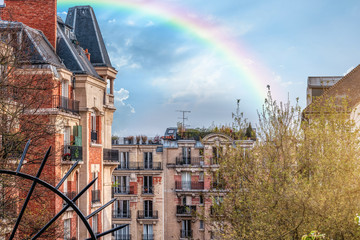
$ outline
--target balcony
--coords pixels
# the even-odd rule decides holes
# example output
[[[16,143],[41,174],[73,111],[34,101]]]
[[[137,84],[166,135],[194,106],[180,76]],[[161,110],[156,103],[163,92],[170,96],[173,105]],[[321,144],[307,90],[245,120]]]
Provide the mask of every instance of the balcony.
[[[158,219],[158,211],[150,211],[138,210],[138,214],[137,218],[140,219]]]
[[[131,211],[129,210],[127,211],[113,211],[113,218],[116,219],[126,219],[131,218]]]
[[[221,190],[225,190],[225,187],[227,185],[223,182],[212,182],[212,188],[214,189]]]
[[[175,185],[176,190],[204,190],[204,182],[186,181],[177,181],[176,180]]]
[[[180,238],[192,238],[192,230],[180,230]]]
[[[143,162],[129,162],[128,164],[121,166],[119,164],[118,168],[115,169],[118,170],[162,170],[162,163],[160,162],[155,162],[148,164],[150,165],[145,166]]]
[[[211,157],[210,160],[210,164],[213,165],[219,165],[219,163],[220,157]]]
[[[154,234],[142,234],[142,240],[154,240]]]
[[[82,146],[66,145],[65,144],[64,151],[65,153],[62,160],[66,162],[67,161],[73,161],[82,160],[83,158],[82,150]]]
[[[115,232],[113,235],[113,239],[116,240],[131,240],[131,234],[122,234]]]
[[[142,194],[147,194],[151,195],[154,194],[153,188],[155,187],[148,187],[144,186],[142,190]]]
[[[100,202],[100,190],[94,190],[90,191],[92,192],[92,203],[96,203]]]
[[[77,192],[76,191],[73,191],[69,192],[64,192],[65,197],[66,195],[71,201],[77,194]]]
[[[134,194],[134,186],[115,186],[117,187],[113,187],[113,194]]]
[[[52,96],[52,106],[53,108],[57,108],[63,110],[67,112],[70,112],[75,114],[79,114],[79,101],[67,98],[59,95],[54,95],[56,96]]]
[[[91,142],[94,143],[99,143],[99,138],[98,140],[99,135],[98,137],[99,133],[98,135],[98,130],[91,130]]]
[[[196,211],[196,205],[190,205],[186,206],[178,205],[177,206],[176,216],[191,216],[195,215]]]
[[[103,158],[104,162],[116,163],[117,165],[119,162],[119,151],[117,150],[109,149],[105,149],[104,147],[103,152]]]
[[[205,165],[204,158],[202,157],[187,157],[179,156],[181,157],[176,157],[176,165],[180,165],[181,166],[186,165],[201,166]]]

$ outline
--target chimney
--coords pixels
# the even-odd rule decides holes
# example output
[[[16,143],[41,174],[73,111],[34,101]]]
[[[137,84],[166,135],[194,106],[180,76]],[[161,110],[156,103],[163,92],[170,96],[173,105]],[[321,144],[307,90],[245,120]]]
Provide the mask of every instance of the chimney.
[[[90,55],[91,55],[88,51],[88,49],[85,49],[85,54],[87,57],[90,62]]]
[[[54,48],[56,48],[56,38],[57,16],[57,0],[5,0],[5,7],[1,9],[1,20],[14,21],[21,22],[30,27],[36,29],[41,30],[47,38]]]

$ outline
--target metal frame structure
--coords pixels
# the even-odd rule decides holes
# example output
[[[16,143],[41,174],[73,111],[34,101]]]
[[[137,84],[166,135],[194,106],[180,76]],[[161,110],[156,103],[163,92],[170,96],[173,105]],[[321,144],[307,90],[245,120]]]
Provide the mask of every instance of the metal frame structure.
[[[9,239],[10,240],[14,239],[17,230],[32,194],[37,184],[41,185],[45,187],[50,190],[63,199],[67,203],[63,207],[61,211],[56,214],[44,227],[31,238],[33,240],[39,238],[44,231],[52,224],[70,207],[76,212],[87,229],[91,237],[85,240],[94,240],[123,228],[130,224],[124,224],[110,230],[97,234],[94,233],[88,221],[92,217],[99,213],[105,208],[110,205],[116,200],[115,198],[108,202],[98,209],[87,216],[83,214],[75,203],[94,183],[97,179],[96,177],[72,199],[70,199],[63,193],[59,189],[63,183],[72,172],[78,164],[79,160],[75,162],[68,172],[65,175],[55,187],[48,183],[40,179],[40,176],[48,158],[51,150],[50,146],[43,159],[36,175],[37,176],[33,176],[20,172],[22,166],[28,149],[30,144],[30,139],[26,145],[22,155],[16,171],[0,169],[0,174],[12,175],[33,181],[26,198],[24,202],[21,210],[18,216]]]

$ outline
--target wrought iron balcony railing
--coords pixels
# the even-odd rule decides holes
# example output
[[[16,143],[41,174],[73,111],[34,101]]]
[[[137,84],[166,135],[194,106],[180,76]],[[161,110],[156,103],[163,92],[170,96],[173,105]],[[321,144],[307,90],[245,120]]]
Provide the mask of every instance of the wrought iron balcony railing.
[[[113,188],[113,194],[134,194],[134,186],[116,186],[114,187]]]
[[[97,130],[91,130],[91,142],[95,143],[99,143],[99,135]]]
[[[188,181],[177,181],[176,180],[175,185],[176,190],[203,190],[204,188],[204,182]]]
[[[128,164],[120,165],[115,169],[118,170],[162,170],[162,166],[161,162],[154,162],[147,166],[145,166],[143,162],[129,162]]]
[[[205,165],[204,158],[202,157],[187,157],[179,156],[181,157],[176,157],[176,165],[192,165],[201,166]]]
[[[131,218],[131,212],[130,210],[126,211],[120,211],[114,210],[113,213],[113,218],[118,219],[122,219]]]
[[[112,239],[117,240],[131,240],[131,234],[121,234],[116,232],[113,234],[114,238]]]
[[[100,190],[92,190],[92,203],[100,202]]]
[[[154,193],[153,189],[154,191],[153,187],[154,188],[153,186],[151,187],[144,186],[142,189],[142,194],[152,194]]]
[[[140,219],[158,219],[158,211],[156,210],[146,211],[142,210],[138,210],[138,214],[137,218]]]
[[[64,151],[65,153],[63,157],[63,161],[73,161],[82,160],[83,158],[82,150],[82,146],[66,145],[65,144]],[[67,153],[69,154],[66,154]]]
[[[195,214],[196,210],[196,205],[177,205],[177,209],[176,214],[179,215],[183,215],[190,216]]]
[[[52,98],[52,107],[55,108],[61,109],[66,111],[74,113],[79,114],[79,101],[67,98],[67,97],[62,96],[58,95],[54,95]]]
[[[115,162],[119,162],[119,151],[117,150],[109,149],[105,149],[104,147],[103,152],[103,160],[106,161]]]

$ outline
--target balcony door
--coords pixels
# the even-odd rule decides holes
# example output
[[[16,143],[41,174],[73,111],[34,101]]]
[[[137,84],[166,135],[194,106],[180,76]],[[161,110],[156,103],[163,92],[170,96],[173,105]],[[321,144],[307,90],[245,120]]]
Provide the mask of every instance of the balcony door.
[[[152,152],[144,152],[144,168],[147,169],[152,169],[153,167],[153,159]]]
[[[61,105],[63,108],[68,109],[68,106],[69,102],[68,104],[69,90],[69,82],[67,81],[62,81],[62,90]]]
[[[147,218],[152,218],[153,216],[153,202],[150,200],[145,200],[144,203],[144,217]]]
[[[152,194],[153,192],[153,177],[151,176],[144,176],[144,186],[143,193]]]
[[[181,173],[182,189],[191,189],[191,176],[190,172],[183,172]]]
[[[129,176],[115,176],[114,179],[114,187],[115,193],[129,193],[130,186],[130,180]]]
[[[144,224],[143,227],[143,240],[151,240],[155,239],[153,237],[153,225],[151,224]]]
[[[120,166],[119,164],[118,168],[123,169],[129,169],[129,152],[121,152],[120,155]]]
[[[116,216],[120,218],[125,218],[129,217],[129,210],[130,212],[129,204],[129,200],[116,200],[114,203],[114,211]]]
[[[115,240],[129,240],[131,239],[130,234],[130,227],[129,225],[123,228],[118,230],[114,233],[113,234]],[[114,229],[115,227],[119,227],[121,225],[115,224],[113,225]]]
[[[191,220],[182,220],[182,226],[181,237],[183,238],[192,236],[191,235]]]
[[[191,148],[189,147],[183,147],[182,150],[182,154],[183,158],[182,159],[184,164],[191,164]]]

